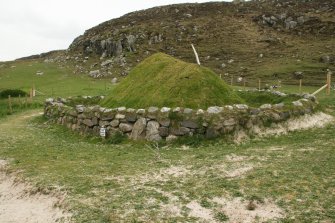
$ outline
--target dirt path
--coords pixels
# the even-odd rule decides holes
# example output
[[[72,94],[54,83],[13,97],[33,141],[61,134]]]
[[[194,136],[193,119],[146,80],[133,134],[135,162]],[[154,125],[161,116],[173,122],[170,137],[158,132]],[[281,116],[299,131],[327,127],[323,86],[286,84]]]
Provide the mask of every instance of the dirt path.
[[[41,223],[64,222],[69,222],[71,215],[54,206],[59,203],[65,198],[61,196],[57,196],[46,195],[39,193],[30,193],[35,190],[33,187],[25,183],[19,181],[15,175],[16,174],[6,174],[6,168],[9,162],[0,158],[0,223]],[[0,121],[0,130],[11,128],[21,128],[26,125],[26,121],[36,116],[41,115],[41,110],[35,110],[10,117]]]

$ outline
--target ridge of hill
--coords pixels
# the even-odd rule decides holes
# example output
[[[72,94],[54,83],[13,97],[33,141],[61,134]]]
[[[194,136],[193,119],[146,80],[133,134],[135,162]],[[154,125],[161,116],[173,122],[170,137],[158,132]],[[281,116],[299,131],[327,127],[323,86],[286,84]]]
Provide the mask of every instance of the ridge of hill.
[[[232,2],[218,2],[170,5],[129,13],[119,18],[110,20],[91,28],[73,41],[68,50],[54,52],[32,57],[38,59],[68,67],[76,74],[89,75],[94,78],[121,78],[128,75],[129,71],[146,58],[158,52],[162,52],[188,62],[195,62],[191,46],[191,42],[195,45],[203,65],[210,68],[228,82],[245,77],[249,86],[256,83],[259,77],[271,84],[280,81],[287,84],[296,84],[299,78],[304,78],[304,85],[322,85],[325,81],[325,73],[327,69],[335,70],[335,2],[331,0],[254,0],[246,2],[236,0]]]

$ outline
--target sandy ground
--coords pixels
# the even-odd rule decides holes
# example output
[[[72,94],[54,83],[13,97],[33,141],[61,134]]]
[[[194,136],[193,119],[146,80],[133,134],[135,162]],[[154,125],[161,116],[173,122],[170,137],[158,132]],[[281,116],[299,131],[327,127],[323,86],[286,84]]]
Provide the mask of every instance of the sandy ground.
[[[54,197],[50,195],[46,195],[38,193],[33,194],[31,193],[33,189],[32,187],[26,184],[21,182],[12,175],[8,175],[5,170],[6,168],[7,162],[3,160],[0,160],[0,223],[42,223],[65,222],[70,222],[71,215],[65,212],[59,208],[54,206],[60,203],[61,197]]]

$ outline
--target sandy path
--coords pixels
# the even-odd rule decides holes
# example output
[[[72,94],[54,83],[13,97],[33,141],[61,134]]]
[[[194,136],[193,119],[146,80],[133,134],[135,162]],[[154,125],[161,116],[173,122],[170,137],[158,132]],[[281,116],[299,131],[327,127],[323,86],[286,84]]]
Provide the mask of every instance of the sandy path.
[[[65,222],[69,222],[71,215],[67,213],[54,205],[57,204],[63,199],[61,196],[55,197],[57,196],[46,195],[38,193],[32,194],[28,192],[34,191],[31,186],[17,180],[13,174],[10,175],[6,174],[6,167],[8,162],[0,159],[0,223],[42,223]],[[15,119],[11,118],[0,124],[0,128],[7,126],[9,121],[11,126],[14,128],[22,127],[26,120],[38,115],[40,115],[40,111],[35,111],[29,113],[16,116]]]

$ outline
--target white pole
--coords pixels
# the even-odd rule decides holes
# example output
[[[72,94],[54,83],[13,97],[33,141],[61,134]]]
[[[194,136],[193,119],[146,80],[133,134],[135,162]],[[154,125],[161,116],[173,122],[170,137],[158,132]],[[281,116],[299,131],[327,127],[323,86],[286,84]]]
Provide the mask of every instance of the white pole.
[[[193,50],[196,58],[197,64],[200,66],[201,65],[200,62],[198,55],[198,53],[197,53],[195,48],[193,44],[191,44]]]
[[[314,96],[326,88],[327,88],[328,84],[325,85],[316,91],[312,94]]]

